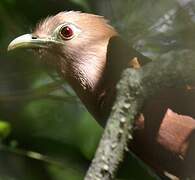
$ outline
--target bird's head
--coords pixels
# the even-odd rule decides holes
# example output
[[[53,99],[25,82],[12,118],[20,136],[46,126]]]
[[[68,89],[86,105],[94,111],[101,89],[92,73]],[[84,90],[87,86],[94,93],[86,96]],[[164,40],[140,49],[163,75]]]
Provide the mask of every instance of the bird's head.
[[[78,12],[71,11],[69,12],[61,12],[54,16],[49,17],[39,23],[32,34],[23,35],[13,40],[8,46],[8,50],[11,50],[21,48],[28,48],[33,49],[53,65],[57,65],[57,70],[65,77],[69,80],[72,81],[78,80],[81,85],[83,89],[93,89],[100,77],[104,67],[106,60],[106,55],[108,42],[111,37],[117,35],[117,33],[114,28],[107,24],[107,21],[103,17],[96,15]]]
[[[8,46],[8,50],[19,49],[32,49],[47,63],[55,67],[62,77],[68,81],[91,113],[95,116],[99,116],[100,118],[99,101],[100,97],[104,94],[105,88],[102,88],[102,80],[105,75],[105,71],[107,64],[107,50],[111,39],[118,36],[116,30],[101,16],[91,14],[72,11],[67,12],[61,12],[54,16],[49,17],[39,23],[32,33],[23,35],[13,40]],[[106,113],[107,115],[109,110],[105,110],[107,108],[103,108]],[[107,82],[105,86],[109,86]]]

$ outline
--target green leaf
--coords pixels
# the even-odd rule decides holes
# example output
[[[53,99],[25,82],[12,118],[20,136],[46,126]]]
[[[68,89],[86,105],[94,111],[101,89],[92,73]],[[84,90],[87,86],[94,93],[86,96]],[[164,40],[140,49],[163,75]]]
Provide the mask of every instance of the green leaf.
[[[11,126],[8,122],[4,121],[1,121],[0,119],[0,140],[5,138],[10,134],[11,130]]]

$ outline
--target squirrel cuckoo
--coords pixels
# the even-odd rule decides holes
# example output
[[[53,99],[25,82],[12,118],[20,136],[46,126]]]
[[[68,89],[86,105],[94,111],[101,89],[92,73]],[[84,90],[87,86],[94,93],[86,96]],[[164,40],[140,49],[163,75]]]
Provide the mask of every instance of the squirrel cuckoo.
[[[103,17],[96,15],[71,11],[69,12],[62,12],[54,16],[48,17],[38,25],[33,33],[20,36],[12,41],[8,46],[8,50],[23,48],[29,48],[33,49],[43,57],[50,64],[56,68],[62,78],[65,78],[73,88],[88,110],[100,124],[104,124],[108,117],[116,95],[116,91],[115,87],[120,78],[122,71],[127,67],[138,68],[152,61],[126,44],[115,29],[107,23]],[[195,128],[195,122],[192,117],[195,115],[194,108],[195,93],[193,88],[182,87],[173,89],[164,89],[155,96],[146,102],[143,109],[142,114],[136,121],[134,131],[134,138],[130,145],[131,150],[152,167],[155,171],[161,175],[164,173],[169,173],[179,177],[193,176],[195,168],[192,166],[195,161],[192,154],[194,146],[193,137],[193,132]]]

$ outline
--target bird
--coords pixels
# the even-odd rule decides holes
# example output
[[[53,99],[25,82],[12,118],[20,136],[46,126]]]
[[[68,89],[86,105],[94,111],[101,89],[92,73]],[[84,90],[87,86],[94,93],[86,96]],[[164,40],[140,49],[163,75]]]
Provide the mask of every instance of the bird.
[[[69,83],[88,110],[99,123],[104,126],[109,116],[116,97],[116,85],[120,79],[123,71],[127,68],[139,69],[153,61],[131,47],[119,33],[103,16],[76,11],[64,11],[52,16],[50,16],[38,23],[34,31],[30,34],[25,34],[14,39],[8,46],[8,51],[19,49],[32,49],[43,58],[45,63],[51,65],[59,74],[64,79]],[[194,175],[194,169],[192,165],[195,161],[193,157],[194,142],[194,136],[195,122],[193,118],[195,114],[193,110],[194,105],[195,89],[191,86],[187,85],[178,88],[170,89],[163,89],[145,103],[141,113],[135,121],[133,135],[133,139],[130,143],[130,149],[141,159],[145,162],[158,174],[164,178],[165,175],[169,177],[173,175],[180,178],[186,177]]]

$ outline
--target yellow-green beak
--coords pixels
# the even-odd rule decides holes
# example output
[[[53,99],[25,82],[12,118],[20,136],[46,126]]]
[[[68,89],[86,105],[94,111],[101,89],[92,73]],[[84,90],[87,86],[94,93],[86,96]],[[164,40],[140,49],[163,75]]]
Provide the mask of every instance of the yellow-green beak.
[[[12,41],[11,42],[8,46],[8,51],[15,50],[13,49],[26,48],[48,48],[48,44],[52,42],[55,42],[46,38],[39,38],[32,36],[34,35],[29,34],[25,34],[25,35],[20,36],[15,39]]]

